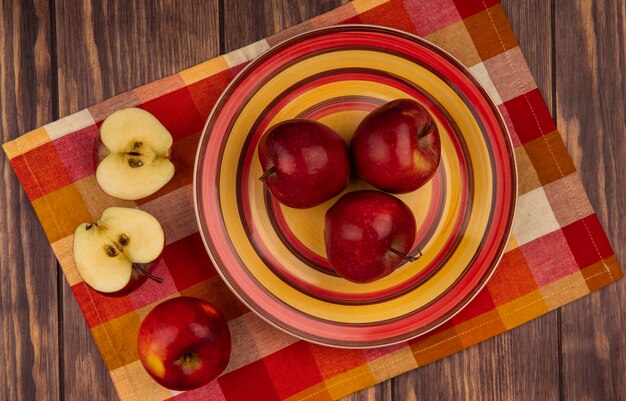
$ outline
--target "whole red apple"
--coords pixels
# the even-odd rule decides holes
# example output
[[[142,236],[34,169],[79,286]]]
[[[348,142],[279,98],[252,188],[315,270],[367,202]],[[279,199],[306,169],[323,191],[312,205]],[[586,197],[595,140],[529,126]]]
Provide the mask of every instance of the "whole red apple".
[[[258,154],[264,172],[261,178],[269,190],[281,203],[294,208],[306,208],[315,206],[339,194],[347,187],[350,177],[350,168],[347,145],[337,133],[328,127],[318,122],[300,119],[294,119],[277,124],[266,132],[259,143]]]
[[[332,267],[339,275],[348,280],[359,283],[371,282],[390,274],[405,260],[416,259],[407,255],[411,248],[415,238],[416,222],[411,210],[400,200],[391,195],[382,192],[368,190],[348,193],[340,198],[325,214],[325,245],[329,262]]]
[[[231,350],[231,336],[226,320],[214,306],[200,299],[189,297],[181,297],[168,300],[156,306],[145,318],[140,327],[137,344],[139,357],[144,368],[157,383],[169,389],[182,391],[197,388],[210,382],[224,370],[229,362]]]
[[[429,112],[417,102],[411,99],[399,99],[387,103],[375,109],[360,123],[351,141],[350,147],[355,164],[357,174],[370,184],[382,190],[392,193],[404,193],[414,191],[426,183],[434,174],[440,162],[441,145],[437,126]]]

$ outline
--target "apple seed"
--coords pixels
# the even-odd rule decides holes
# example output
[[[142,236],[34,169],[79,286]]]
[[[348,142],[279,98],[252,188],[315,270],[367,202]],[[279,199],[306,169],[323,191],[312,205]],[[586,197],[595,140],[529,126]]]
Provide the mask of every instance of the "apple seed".
[[[110,245],[105,245],[104,247],[105,253],[108,255],[106,256],[114,257],[118,255],[118,250],[114,247]]]
[[[85,228],[87,231],[91,229],[92,228],[92,224],[91,223],[87,223],[89,224],[86,224]]]
[[[128,245],[129,241],[129,237],[125,234],[121,234],[119,240],[119,244],[123,247],[127,245]]]
[[[143,166],[143,162],[141,160],[133,159],[135,158],[130,158],[128,162],[129,166],[133,168],[137,168]],[[135,153],[134,151],[133,153]]]

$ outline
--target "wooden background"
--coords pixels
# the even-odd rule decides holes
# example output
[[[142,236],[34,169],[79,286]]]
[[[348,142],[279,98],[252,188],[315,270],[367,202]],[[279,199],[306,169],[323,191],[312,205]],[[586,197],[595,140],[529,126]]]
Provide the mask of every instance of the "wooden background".
[[[346,0],[50,0],[0,0],[0,142],[5,142],[25,132],[137,86],[168,75],[261,38],[342,4]],[[626,126],[625,122],[626,64],[625,36],[626,0],[501,0],[524,53],[583,178],[583,182],[622,266],[626,266],[626,220],[620,208],[626,207]],[[423,367],[351,396],[348,400],[626,400],[626,279],[618,283],[505,334],[439,362]],[[75,300],[58,267],[41,228],[4,155],[0,153],[0,323],[0,400],[117,400],[115,391]]]

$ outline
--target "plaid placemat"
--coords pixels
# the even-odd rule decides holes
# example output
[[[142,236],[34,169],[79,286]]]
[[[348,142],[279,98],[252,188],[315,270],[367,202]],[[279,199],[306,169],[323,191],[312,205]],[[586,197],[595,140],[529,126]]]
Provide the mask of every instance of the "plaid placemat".
[[[510,26],[497,0],[359,0],[244,48],[118,96],[40,128],[3,145],[5,151],[34,208],[77,299],[122,400],[206,399],[217,400],[333,400],[449,355],[519,325],[623,277],[605,234],[591,207],[574,166],[524,60]],[[386,25],[423,36],[452,53],[474,73],[495,100],[512,134],[519,172],[519,200],[512,238],[494,277],[470,305],[448,323],[425,336],[393,347],[373,350],[337,350],[299,341],[269,326],[244,307],[221,281],[204,250],[194,219],[191,185],[195,152],[203,124],[219,94],[245,63],[284,38],[310,29],[340,23],[362,23]],[[200,297],[214,303],[227,317],[233,337],[233,354],[226,372],[203,388],[181,394],[161,387],[148,377],[137,358],[136,337],[142,318],[160,301],[180,295]],[[149,282],[127,297],[107,298],[93,291],[81,281],[72,260],[72,234],[79,223],[96,220],[105,208],[115,205],[141,208],[157,217],[165,229],[167,243],[163,259],[154,273],[167,279],[162,285]],[[117,200],[104,194],[97,185],[92,154],[100,123],[107,115],[120,107],[138,106],[151,112],[169,129],[175,140],[173,152],[176,174],[173,180],[154,196],[135,202]]]

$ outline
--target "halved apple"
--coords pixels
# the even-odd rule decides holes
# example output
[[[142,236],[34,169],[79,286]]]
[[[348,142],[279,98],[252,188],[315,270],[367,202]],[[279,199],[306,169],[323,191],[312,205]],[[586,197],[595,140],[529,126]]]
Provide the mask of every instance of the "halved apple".
[[[105,210],[99,220],[95,224],[85,223],[78,226],[74,235],[73,249],[75,262],[78,271],[84,282],[97,291],[111,294],[128,293],[143,283],[147,277],[162,282],[160,278],[153,276],[150,272],[160,257],[165,245],[163,230],[159,222],[149,213],[136,209],[116,207],[112,207]]]
[[[96,180],[104,192],[116,198],[127,200],[137,200],[153,194],[170,181],[176,169],[169,159],[170,152],[173,142],[172,137],[166,128],[150,113],[140,108],[125,108],[114,112],[105,119],[100,129],[100,140],[109,153],[99,163],[96,170]],[[97,147],[96,154],[101,154],[101,150]]]

